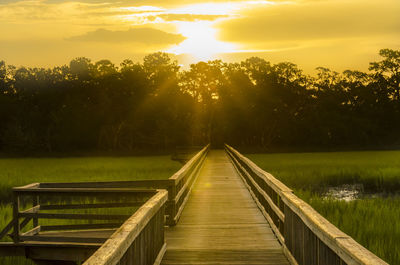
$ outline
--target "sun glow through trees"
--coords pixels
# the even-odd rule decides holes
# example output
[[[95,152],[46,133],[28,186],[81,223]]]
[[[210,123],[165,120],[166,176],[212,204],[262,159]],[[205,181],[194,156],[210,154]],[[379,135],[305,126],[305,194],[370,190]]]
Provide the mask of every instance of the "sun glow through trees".
[[[216,30],[212,26],[212,22],[206,21],[200,21],[196,22],[177,22],[178,28],[180,33],[188,39],[167,51],[176,54],[190,54],[198,60],[208,60],[212,59],[215,54],[235,52],[235,45],[217,40],[217,34]]]

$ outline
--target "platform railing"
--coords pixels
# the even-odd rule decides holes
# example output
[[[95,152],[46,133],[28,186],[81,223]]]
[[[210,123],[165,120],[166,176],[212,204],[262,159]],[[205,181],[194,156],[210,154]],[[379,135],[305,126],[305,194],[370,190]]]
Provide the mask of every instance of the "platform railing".
[[[292,193],[294,192],[270,174],[261,169],[254,163],[229,145],[225,145],[227,153],[245,184],[282,245],[286,255],[291,264],[308,265],[388,265],[387,263],[362,246],[349,236],[333,225],[318,213],[309,205]]]
[[[41,237],[37,235],[41,232],[92,229],[118,228],[130,215],[157,191],[157,190],[125,188],[93,188],[81,187],[77,188],[61,187],[44,187],[39,183],[34,183],[25,186],[13,188],[13,219],[7,227],[8,231],[5,230],[1,233],[3,237],[13,227],[13,232],[9,234],[15,243],[26,241],[64,242],[87,243],[102,243],[107,239],[105,238],[59,237]],[[41,219],[52,220],[58,220],[57,224],[52,224],[48,225],[49,221],[44,224],[39,223]],[[118,208],[119,214],[115,214],[109,213],[109,209]],[[27,231],[21,232],[31,222],[33,228]],[[108,209],[108,211],[99,212],[99,209]],[[62,224],[63,220],[68,220],[66,224]],[[71,225],[71,219],[75,221]]]
[[[76,188],[62,187],[41,187],[39,183],[13,188],[13,219],[10,223],[2,232],[2,236],[9,235],[15,242],[0,242],[0,256],[24,256],[42,264],[65,264],[79,264],[89,258],[94,253],[97,261],[99,259],[96,249],[103,249],[111,244],[115,247],[113,256],[101,255],[105,263],[87,263],[91,264],[131,264],[132,260],[140,262],[134,264],[153,265],[156,260],[161,258],[165,250],[164,230],[165,220],[165,204],[168,198],[168,190],[160,190],[125,188],[94,188],[82,187]],[[111,248],[106,253],[111,254]]]
[[[209,150],[209,145],[207,145],[187,162],[183,167],[172,176],[168,179],[169,183],[168,189],[169,195],[168,213],[167,223],[170,225],[176,225],[180,217],[188,199],[192,189],[194,183],[204,162]]]
[[[209,144],[190,159],[184,166],[168,179],[161,180],[91,182],[47,183],[34,183],[21,187],[13,187],[13,218],[0,232],[0,239],[6,236],[10,236],[14,242],[0,242],[0,256],[25,256],[33,259],[32,255],[37,258],[35,253],[25,249],[26,242],[30,242],[28,248],[32,248],[31,243],[43,241],[50,250],[46,252],[44,260],[58,258],[62,260],[83,261],[107,240],[109,236],[99,236],[88,238],[66,234],[57,237],[41,236],[40,233],[55,231],[71,231],[105,229],[118,229],[139,207],[140,211],[149,206],[147,200],[155,194],[163,194],[163,205],[157,213],[157,226],[166,224],[172,226],[178,222],[190,194],[193,185],[203,164],[209,149]],[[98,209],[128,208],[132,208],[128,211],[121,211],[115,214],[96,211],[88,213],[89,210]],[[150,244],[149,237],[158,236],[146,228],[143,236],[136,235]],[[43,219],[69,220],[64,224],[59,222],[55,224],[41,221]],[[135,246],[126,253],[135,252],[138,244],[131,242]],[[144,215],[144,222],[148,222],[148,215]],[[81,251],[74,251],[74,247],[84,249]],[[80,220],[85,222],[78,222],[70,220]],[[64,241],[63,245],[56,243]],[[147,256],[154,257],[148,252]],[[56,249],[53,243],[58,244]],[[154,244],[149,246],[154,249]],[[41,249],[46,246],[40,245]]]
[[[57,193],[57,189],[61,189],[65,191],[69,190],[72,192],[82,189],[90,190],[93,189],[110,189],[114,190],[123,188],[124,189],[147,190],[164,189],[168,190],[168,199],[165,212],[166,218],[166,223],[171,226],[175,225],[178,221],[190,193],[193,185],[202,166],[209,149],[209,145],[207,145],[191,158],[187,163],[168,179],[160,180],[117,181],[101,182],[78,182],[56,183],[35,183],[22,187],[13,188],[13,197],[14,219],[18,216],[17,212],[19,208],[19,196],[22,194],[31,194],[33,206],[37,206],[38,202],[38,198],[34,194]],[[11,223],[0,234],[0,238],[8,232],[13,226],[17,231],[17,226]],[[35,222],[41,215],[34,216],[32,213],[22,214],[31,217]],[[38,210],[36,208],[31,210]]]
[[[168,197],[166,190],[160,190],[131,216],[98,250],[83,263],[85,265],[128,265],[133,264],[148,265],[159,264],[166,249],[166,244],[164,238],[164,205]]]

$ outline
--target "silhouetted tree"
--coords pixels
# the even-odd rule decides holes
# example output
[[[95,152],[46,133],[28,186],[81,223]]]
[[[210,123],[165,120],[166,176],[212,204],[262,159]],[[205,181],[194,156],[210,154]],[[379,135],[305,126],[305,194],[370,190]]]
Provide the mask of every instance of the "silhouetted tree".
[[[316,77],[307,76],[294,64],[287,62],[273,64],[261,58],[253,57],[239,63],[225,63],[219,60],[192,64],[188,70],[180,70],[179,64],[163,52],[147,55],[141,64],[126,59],[118,66],[106,59],[95,62],[83,57],[72,60],[69,64],[49,69],[8,66],[4,61],[0,61],[0,150],[20,152],[62,152],[78,150],[101,150],[170,149],[178,145],[202,145],[211,142],[218,146],[225,142],[241,147],[255,147],[267,149],[344,148],[397,146],[400,142],[400,51],[385,49],[380,51],[381,61],[371,63],[369,73],[347,70],[341,74],[319,66]]]

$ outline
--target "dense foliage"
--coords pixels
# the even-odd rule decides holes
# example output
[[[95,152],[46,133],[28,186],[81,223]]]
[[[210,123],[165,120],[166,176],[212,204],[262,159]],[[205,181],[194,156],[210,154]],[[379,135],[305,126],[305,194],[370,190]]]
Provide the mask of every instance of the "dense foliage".
[[[181,70],[177,62],[164,53],[151,54],[145,57],[143,63],[135,63],[126,59],[118,67],[106,59],[93,63],[88,58],[76,58],[67,65],[51,69],[16,67],[0,62],[0,151],[30,151],[59,152],[79,150],[107,150],[168,149],[178,145],[200,145],[210,141],[217,145],[227,141],[236,146],[259,146],[263,148],[288,148],[347,146],[355,147],[364,146],[392,146],[400,144],[400,51],[384,49],[379,52],[383,60],[371,63],[369,73],[346,70],[342,74],[320,67],[316,77],[307,76],[293,63],[281,63],[273,65],[263,59],[254,57],[239,63],[224,63],[220,61],[201,62],[191,65],[188,70]]]

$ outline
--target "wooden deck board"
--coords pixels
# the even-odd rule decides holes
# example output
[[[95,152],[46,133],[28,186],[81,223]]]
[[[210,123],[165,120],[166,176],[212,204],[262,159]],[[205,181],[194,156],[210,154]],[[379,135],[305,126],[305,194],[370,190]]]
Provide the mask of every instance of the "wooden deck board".
[[[214,150],[209,153],[177,226],[168,228],[166,232],[167,250],[161,264],[266,264],[285,265],[289,264],[283,253],[282,249],[270,227],[258,208],[223,150]]]

